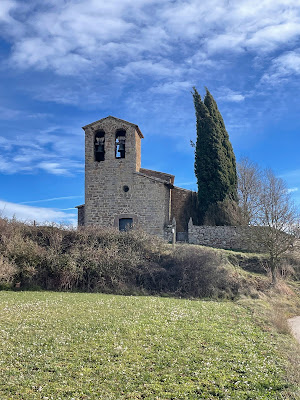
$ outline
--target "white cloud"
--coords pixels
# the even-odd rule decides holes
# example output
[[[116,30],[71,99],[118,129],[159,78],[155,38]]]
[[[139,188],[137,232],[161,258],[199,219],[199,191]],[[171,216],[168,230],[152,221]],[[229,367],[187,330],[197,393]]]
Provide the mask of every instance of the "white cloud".
[[[226,33],[219,34],[207,39],[206,43],[205,43],[208,53],[211,54],[230,50],[234,52],[240,52],[245,51],[246,39],[245,34],[242,32],[233,33],[229,32],[224,32]]]
[[[55,162],[42,162],[38,164],[38,167],[42,169],[51,174],[58,175],[69,175],[70,173],[67,169],[63,168],[62,167],[59,163]]]
[[[16,2],[12,0],[1,0],[0,5],[0,21],[10,22],[11,20],[10,12],[17,6]]]
[[[5,120],[10,120],[29,119],[44,118],[48,116],[49,116],[49,114],[43,113],[29,113],[25,111],[18,110],[9,108],[8,107],[0,106],[0,119]]]
[[[18,172],[32,173],[41,170],[51,174],[70,176],[79,172],[83,172],[84,168],[83,160],[80,159],[77,154],[83,149],[83,138],[80,128],[74,129],[70,126],[66,128],[62,127],[51,127],[33,133],[23,132],[12,139],[8,138],[0,137],[0,146],[2,153],[0,156],[0,171],[7,174],[20,173]]]
[[[0,213],[2,217],[12,218],[15,217],[16,219],[29,222],[34,220],[40,223],[51,222],[64,223],[68,223],[73,224],[76,220],[76,213],[72,214],[50,208],[36,207],[18,204],[4,201],[5,200],[0,200]]]
[[[17,118],[20,116],[21,112],[18,110],[11,109],[6,107],[0,106],[0,118],[3,120],[9,120]]]
[[[26,38],[16,44],[13,55],[10,62],[15,66],[22,68],[24,65],[28,67],[34,67],[37,69],[42,70],[50,67],[52,69],[58,74],[65,75],[72,75],[77,74],[81,71],[89,68],[90,60],[79,54],[72,53],[72,47],[65,41],[61,38],[54,38],[52,42],[45,44],[44,40],[40,38]]]
[[[51,202],[56,201],[67,200],[74,199],[83,198],[82,194],[81,196],[65,196],[52,198],[36,200],[28,201],[20,203],[21,204],[29,204],[45,202]]]
[[[6,25],[6,37],[13,43],[11,62],[20,68],[51,69],[57,74],[70,75],[87,74],[92,69],[104,72],[111,71],[111,61],[116,67],[115,72],[132,75],[145,74],[167,76],[167,61],[182,56],[181,66],[169,71],[178,74],[185,70],[185,60],[191,59],[191,54],[186,54],[186,49],[202,55],[197,61],[207,65],[213,61],[215,55],[220,52],[252,52],[259,55],[263,52],[269,52],[280,49],[281,45],[293,44],[300,35],[300,11],[298,0],[236,0],[229,2],[225,0],[205,0],[201,2],[197,0],[175,0],[171,2],[155,0],[111,0],[107,2],[93,0],[55,1],[37,6],[34,1],[25,6],[22,2],[1,1],[0,14]]]
[[[296,49],[298,50],[286,52],[274,59],[271,66],[269,70],[262,78],[262,82],[273,83],[277,83],[278,81],[286,79],[291,76],[300,75],[300,49]]]
[[[234,102],[243,102],[246,96],[245,94],[242,94],[229,88],[223,87],[222,87],[218,90],[217,97],[219,98],[223,101]]]
[[[255,47],[260,47],[265,50],[271,51],[277,48],[280,44],[285,43],[297,38],[300,33],[300,21],[296,23],[292,21],[285,21],[285,22],[264,27],[259,31],[254,33],[251,38],[247,42],[247,46],[257,48]]]
[[[179,1],[175,2],[162,13],[167,29],[176,34],[181,38],[200,39],[200,44],[205,47],[209,54],[226,50],[237,52],[249,50],[256,52],[261,51],[270,51],[285,43],[297,39],[300,32],[300,16],[298,0],[288,0],[283,2],[279,0],[248,0],[232,1],[220,0],[204,1],[200,3],[196,0],[190,0],[189,2]]]
[[[50,10],[32,9],[24,24],[25,33],[17,35],[14,39],[14,46],[11,62],[23,69],[31,67],[42,70],[48,68],[54,70],[57,74],[68,75],[78,74],[82,72],[87,72],[91,66],[96,67],[111,59],[117,55],[123,57],[127,54],[132,55],[144,50],[146,45],[150,47],[159,47],[159,41],[155,40],[154,35],[163,35],[163,30],[159,28],[149,28],[152,34],[140,35],[140,25],[147,18],[145,13],[142,13],[142,8],[148,4],[155,4],[156,1],[143,0],[132,2],[128,0],[119,1],[113,0],[108,3],[91,0],[83,0],[75,2],[54,3]]]
[[[287,191],[289,193],[291,193],[296,192],[300,189],[296,187],[292,188],[288,188]]]
[[[173,94],[177,93],[181,91],[191,90],[193,86],[192,82],[186,81],[171,81],[173,82],[169,82],[158,85],[150,89],[150,91],[154,93],[167,94]]]
[[[149,60],[143,60],[131,62],[124,66],[115,68],[115,71],[119,74],[127,77],[131,75],[146,75],[150,76],[152,75],[165,78],[165,77],[176,76],[180,75],[182,73],[182,69],[177,67],[173,63],[165,61],[157,62],[153,62]]]
[[[6,159],[1,155],[0,156],[0,172],[9,173],[13,173],[14,171],[14,164],[10,162],[10,161]]]

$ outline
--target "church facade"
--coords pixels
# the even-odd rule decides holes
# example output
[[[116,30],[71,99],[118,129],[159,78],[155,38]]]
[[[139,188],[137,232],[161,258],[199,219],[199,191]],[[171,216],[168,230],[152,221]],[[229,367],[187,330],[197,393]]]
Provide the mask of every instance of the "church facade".
[[[82,127],[85,133],[85,204],[78,206],[78,226],[114,227],[120,230],[125,230],[132,226],[138,226],[148,233],[164,237],[167,227],[176,220],[177,232],[187,232],[190,215],[189,210],[193,192],[174,186],[174,176],[170,174],[141,168],[141,142],[143,135],[137,125],[114,117],[110,116]]]

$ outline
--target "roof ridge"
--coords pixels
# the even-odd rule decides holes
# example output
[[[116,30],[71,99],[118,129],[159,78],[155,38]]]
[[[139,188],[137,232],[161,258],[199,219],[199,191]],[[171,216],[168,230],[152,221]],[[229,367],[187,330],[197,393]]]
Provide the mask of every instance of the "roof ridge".
[[[82,128],[84,131],[87,127],[88,128],[97,123],[99,123],[105,120],[106,119],[111,118],[118,121],[134,126],[137,130],[141,138],[145,138],[144,137],[138,125],[130,122],[123,119],[122,119],[109,115],[109,116],[102,118],[99,120],[92,122],[91,123],[84,126]]]

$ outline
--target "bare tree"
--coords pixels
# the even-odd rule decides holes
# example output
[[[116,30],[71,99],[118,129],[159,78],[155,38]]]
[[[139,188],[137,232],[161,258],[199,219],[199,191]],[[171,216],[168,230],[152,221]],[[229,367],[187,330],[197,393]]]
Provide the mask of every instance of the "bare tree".
[[[259,188],[259,193],[257,199],[257,203],[255,206],[255,212],[252,216],[251,224],[257,227],[254,231],[255,239],[260,242],[267,252],[269,257],[269,266],[272,276],[272,282],[276,283],[277,270],[279,265],[281,256],[293,247],[299,234],[299,214],[291,199],[285,183],[283,180],[275,176],[271,170],[266,170],[262,175]]]
[[[250,225],[253,221],[258,211],[258,205],[259,195],[261,191],[261,172],[258,166],[247,158],[244,158],[239,161],[237,165],[238,183],[238,191],[239,205],[241,213],[241,223],[244,225]]]

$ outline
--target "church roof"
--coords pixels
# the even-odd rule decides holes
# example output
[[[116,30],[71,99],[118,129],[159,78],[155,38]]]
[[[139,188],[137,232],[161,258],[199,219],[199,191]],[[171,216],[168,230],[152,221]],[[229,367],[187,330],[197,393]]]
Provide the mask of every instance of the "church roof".
[[[174,182],[175,176],[173,175],[158,171],[141,168],[140,168],[139,172],[145,175],[155,178],[157,178],[167,183],[171,183],[173,186]]]
[[[95,124],[97,124],[107,119],[113,119],[119,122],[121,122],[132,126],[136,129],[138,133],[141,138],[145,138],[144,137],[138,126],[138,125],[132,123],[125,120],[120,119],[112,116],[107,116],[109,117],[106,117],[91,123],[82,127],[85,131],[85,129],[91,127]]]

